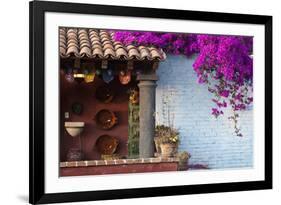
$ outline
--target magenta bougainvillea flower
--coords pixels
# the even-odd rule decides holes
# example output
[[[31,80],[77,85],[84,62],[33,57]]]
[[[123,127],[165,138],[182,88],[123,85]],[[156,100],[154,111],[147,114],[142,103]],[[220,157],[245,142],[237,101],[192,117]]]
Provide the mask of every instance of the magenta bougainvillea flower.
[[[233,111],[233,116],[229,117],[235,124],[235,132],[238,136],[242,136],[240,130],[237,126],[237,119],[239,116],[237,111],[241,110],[245,110],[247,106],[253,102],[252,92],[253,70],[253,60],[251,56],[253,49],[253,37],[245,36],[232,36],[220,35],[198,34],[167,33],[155,32],[142,32],[120,31],[115,31],[114,36],[115,40],[120,41],[126,44],[153,46],[161,48],[167,53],[178,55],[182,54],[188,57],[194,54],[198,54],[193,65],[193,68],[197,75],[197,82],[200,84],[208,84],[208,91],[214,95],[214,99],[212,100],[215,104],[215,108],[212,108],[211,114],[217,117],[223,113],[222,109],[230,105]]]

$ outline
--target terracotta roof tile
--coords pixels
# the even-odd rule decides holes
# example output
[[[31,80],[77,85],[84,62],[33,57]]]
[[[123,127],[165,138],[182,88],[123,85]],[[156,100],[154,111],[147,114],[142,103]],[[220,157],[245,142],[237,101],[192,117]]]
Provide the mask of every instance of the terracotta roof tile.
[[[59,28],[59,50],[61,58],[67,58],[73,56],[80,58],[86,57],[89,58],[94,58],[112,60],[164,60],[166,57],[165,53],[160,49],[152,47],[138,46],[130,45],[126,46],[122,43],[118,41],[113,40],[114,33],[106,30],[69,28]]]

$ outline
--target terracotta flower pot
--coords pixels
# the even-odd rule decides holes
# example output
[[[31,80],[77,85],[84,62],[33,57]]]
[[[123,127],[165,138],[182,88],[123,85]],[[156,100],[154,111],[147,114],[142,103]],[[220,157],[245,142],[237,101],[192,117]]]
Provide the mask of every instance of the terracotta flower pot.
[[[183,171],[188,170],[188,158],[184,159],[180,159],[179,161],[178,168],[179,171]]]
[[[160,144],[161,152],[161,156],[164,157],[172,157],[176,155],[177,151],[177,146],[176,144],[168,143],[163,143],[165,144]]]

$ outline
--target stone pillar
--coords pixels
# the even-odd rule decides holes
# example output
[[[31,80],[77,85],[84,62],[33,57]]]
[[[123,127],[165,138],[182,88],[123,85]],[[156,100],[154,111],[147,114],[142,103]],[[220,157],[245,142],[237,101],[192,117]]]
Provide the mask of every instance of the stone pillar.
[[[140,81],[138,85],[139,87],[140,103],[139,101],[140,109],[140,123],[139,150],[139,157],[142,158],[154,157],[154,147],[155,125],[155,100],[156,86],[157,76],[154,74],[140,74],[136,79]]]

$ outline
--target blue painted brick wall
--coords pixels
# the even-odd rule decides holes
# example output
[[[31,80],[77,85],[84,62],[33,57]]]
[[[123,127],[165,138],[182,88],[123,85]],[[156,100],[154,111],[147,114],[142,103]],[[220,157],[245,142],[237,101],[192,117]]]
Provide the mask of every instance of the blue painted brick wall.
[[[184,56],[179,56],[169,55],[166,60],[160,64],[157,72],[159,79],[157,83],[156,98],[156,123],[167,123],[167,107],[162,100],[168,95],[173,95],[169,98],[170,112],[170,118],[174,118],[173,122],[175,127],[180,129],[181,137],[181,143],[179,147],[180,151],[188,151],[192,156],[190,160],[190,164],[196,164],[207,165],[210,169],[252,167],[253,165],[253,112],[251,108],[239,113],[240,117],[239,121],[242,126],[243,137],[238,137],[234,134],[233,123],[227,119],[227,115],[230,114],[230,110],[226,110],[224,115],[216,119],[210,114],[213,104],[211,100],[212,94],[208,92],[206,85],[198,84],[196,74],[193,70],[192,65],[194,61],[195,57],[191,58],[187,58]]]

